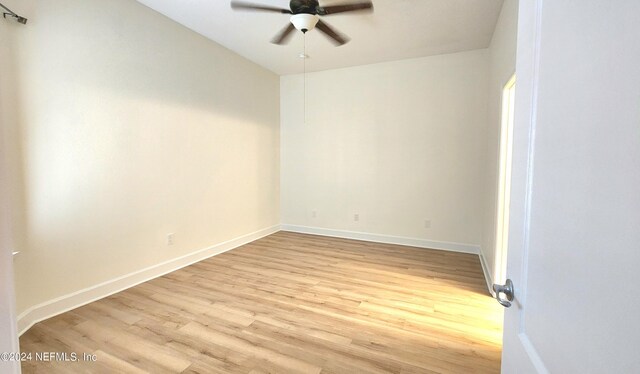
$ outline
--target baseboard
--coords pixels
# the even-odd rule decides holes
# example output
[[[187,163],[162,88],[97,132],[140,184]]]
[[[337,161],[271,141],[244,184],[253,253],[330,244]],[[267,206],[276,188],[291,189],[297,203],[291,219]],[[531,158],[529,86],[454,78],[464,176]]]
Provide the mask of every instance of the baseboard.
[[[164,275],[208,258],[233,249],[279,231],[281,225],[276,225],[227,241],[223,242],[165,262],[119,277],[85,289],[33,306],[19,315],[17,320],[19,335],[24,333],[36,323],[116,293],[139,284]]]
[[[493,296],[495,296],[495,294],[492,287],[493,283],[493,278],[488,266],[486,259],[482,250],[480,250],[479,255],[480,260],[485,279],[489,293]]]
[[[408,246],[441,250],[465,253],[474,254],[480,254],[480,248],[478,245],[449,242],[435,241],[425,239],[401,237],[369,233],[347,231],[322,228],[283,224],[280,230],[293,232],[341,238],[368,241],[389,244],[403,245]]]

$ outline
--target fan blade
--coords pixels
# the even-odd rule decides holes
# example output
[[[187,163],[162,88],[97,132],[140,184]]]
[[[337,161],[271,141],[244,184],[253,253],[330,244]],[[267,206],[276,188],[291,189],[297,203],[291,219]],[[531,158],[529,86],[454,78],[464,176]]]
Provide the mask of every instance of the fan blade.
[[[339,13],[358,11],[373,11],[373,3],[369,1],[370,2],[351,3],[349,4],[335,5],[324,7],[318,7],[318,15],[331,15]]]
[[[348,42],[349,38],[339,33],[326,23],[321,20],[319,20],[316,26],[319,30],[328,36],[335,44],[339,46],[344,44]]]
[[[282,31],[271,40],[272,43],[280,45],[285,44],[286,41],[292,36],[295,29],[294,25],[290,22],[289,25],[285,27]]]
[[[261,11],[274,12],[286,14],[292,14],[292,12],[288,9],[267,6],[239,1],[231,1],[231,8],[235,10],[241,9],[242,10],[248,10]]]

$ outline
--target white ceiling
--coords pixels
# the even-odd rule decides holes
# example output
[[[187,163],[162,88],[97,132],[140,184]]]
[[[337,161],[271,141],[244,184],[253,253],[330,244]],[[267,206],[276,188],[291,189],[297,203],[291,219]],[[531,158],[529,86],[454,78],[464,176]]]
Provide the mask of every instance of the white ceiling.
[[[322,19],[352,39],[348,44],[336,47],[317,30],[313,30],[307,34],[307,71],[316,71],[463,51],[488,47],[504,0],[373,0],[375,11],[371,13],[357,13],[326,16]],[[259,12],[232,11],[229,0],[137,0],[141,3],[278,74],[283,75],[303,72],[303,61],[298,56],[303,50],[303,34],[298,31],[285,47],[269,43],[271,38],[290,22],[287,14]],[[252,2],[288,8],[288,0],[248,0]],[[351,1],[347,0],[320,0],[320,5],[332,5]]]

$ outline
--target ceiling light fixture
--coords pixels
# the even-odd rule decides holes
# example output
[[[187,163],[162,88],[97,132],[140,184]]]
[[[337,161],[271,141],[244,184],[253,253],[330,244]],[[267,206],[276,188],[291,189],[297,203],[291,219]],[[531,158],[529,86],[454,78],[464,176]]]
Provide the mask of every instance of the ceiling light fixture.
[[[319,20],[319,16],[305,13],[301,13],[299,14],[295,14],[290,17],[290,21],[295,27],[295,28],[304,33],[314,29],[317,24]]]

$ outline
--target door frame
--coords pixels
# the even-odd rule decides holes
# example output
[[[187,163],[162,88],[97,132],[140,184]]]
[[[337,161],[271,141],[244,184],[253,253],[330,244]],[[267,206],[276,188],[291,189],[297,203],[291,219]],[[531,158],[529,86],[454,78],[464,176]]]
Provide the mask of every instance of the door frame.
[[[14,255],[12,244],[12,228],[10,224],[10,213],[11,205],[8,196],[9,192],[8,177],[5,130],[4,118],[0,117],[0,330],[4,333],[0,334],[0,353],[19,353],[19,345],[17,323],[14,278]],[[0,360],[0,371],[4,373],[20,373],[21,369],[19,360]],[[0,112],[3,105],[0,101]]]
[[[515,94],[514,94],[517,78],[514,71],[502,87],[501,95],[500,118],[500,125],[498,167],[498,178],[497,195],[495,206],[495,229],[493,275],[493,279],[494,283],[505,283],[506,279],[506,273],[508,249],[509,210],[511,187],[512,154],[514,121],[515,121],[514,110]],[[504,240],[506,235],[507,242]],[[508,108],[508,112],[504,111]]]

